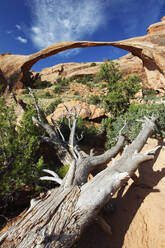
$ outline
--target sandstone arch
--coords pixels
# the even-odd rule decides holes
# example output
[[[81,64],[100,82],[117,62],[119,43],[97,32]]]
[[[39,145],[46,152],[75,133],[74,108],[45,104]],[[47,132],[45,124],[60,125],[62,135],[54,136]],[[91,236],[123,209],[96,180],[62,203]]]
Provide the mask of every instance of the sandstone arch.
[[[101,46],[112,46],[120,48],[131,52],[134,56],[138,56],[142,60],[146,74],[147,79],[148,83],[148,87],[156,89],[163,89],[165,85],[165,59],[163,55],[165,50],[165,35],[164,22],[162,22],[162,29],[159,28],[157,32],[150,31],[147,35],[141,37],[133,38],[125,40],[113,42],[104,42],[84,41],[80,41],[60,42],[52,45],[33,54],[29,55],[0,54],[0,68],[2,72],[3,76],[7,82],[6,88],[8,84],[9,91],[15,91],[20,88],[23,88],[30,79],[30,74],[29,70],[36,62],[40,60],[66,50],[76,48],[92,47]],[[148,30],[152,30],[152,27],[148,29]]]

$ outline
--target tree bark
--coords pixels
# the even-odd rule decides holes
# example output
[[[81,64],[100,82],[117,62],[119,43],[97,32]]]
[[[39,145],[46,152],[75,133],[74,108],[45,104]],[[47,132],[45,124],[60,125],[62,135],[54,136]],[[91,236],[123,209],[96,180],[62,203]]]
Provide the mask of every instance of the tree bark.
[[[63,180],[61,186],[48,192],[45,198],[32,202],[30,207],[20,220],[19,220],[4,233],[0,237],[0,242],[1,248],[51,248],[58,247],[68,248],[73,246],[79,238],[85,227],[99,214],[101,210],[109,201],[114,193],[132,177],[141,162],[154,158],[154,154],[158,147],[157,147],[150,151],[144,153],[140,152],[144,145],[147,139],[153,133],[155,118],[147,119],[146,117],[142,129],[136,139],[128,146],[124,150],[121,156],[118,160],[112,160],[111,164],[89,181],[86,180],[90,172],[97,166],[103,163],[109,162],[123,147],[124,143],[124,138],[121,134],[116,145],[116,146],[99,156],[81,155],[81,150],[77,149],[77,144],[73,144],[73,135],[75,131],[75,124],[71,132],[72,136],[72,148],[70,153],[70,144],[68,144],[68,151],[65,143],[65,151],[72,159],[68,173]],[[63,143],[59,143],[56,135],[53,130],[42,124],[41,120],[36,122],[44,127],[42,128],[48,129],[49,138],[53,140],[54,144],[58,143],[58,146],[63,146]]]

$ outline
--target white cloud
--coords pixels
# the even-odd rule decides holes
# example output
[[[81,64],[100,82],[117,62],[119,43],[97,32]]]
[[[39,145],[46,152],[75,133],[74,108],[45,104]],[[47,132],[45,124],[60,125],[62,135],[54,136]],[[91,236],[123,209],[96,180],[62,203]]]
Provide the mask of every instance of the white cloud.
[[[25,44],[26,42],[27,44],[28,40],[20,36],[16,37],[16,40],[20,41],[20,42]]]
[[[39,49],[46,47],[56,42],[86,39],[85,37],[92,34],[104,23],[105,19],[104,9],[105,5],[105,1],[99,0],[59,0],[32,0],[33,4],[31,4],[33,13],[33,22],[30,35],[33,43]]]
[[[19,30],[22,30],[22,27],[21,26],[17,24],[17,25],[14,26]]]
[[[8,30],[10,31],[6,31],[7,34],[12,34],[12,31]]]

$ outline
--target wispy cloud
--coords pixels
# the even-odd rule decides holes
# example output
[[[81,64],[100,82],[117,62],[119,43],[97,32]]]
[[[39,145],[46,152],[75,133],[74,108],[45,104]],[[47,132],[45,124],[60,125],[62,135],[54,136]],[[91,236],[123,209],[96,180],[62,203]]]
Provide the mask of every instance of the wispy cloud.
[[[20,42],[25,44],[26,42],[27,44],[28,40],[20,36],[16,37],[16,40],[20,41]]]
[[[22,27],[21,26],[17,24],[17,25],[14,26],[19,30],[22,30]]]
[[[32,41],[37,48],[40,49],[50,45],[56,42],[65,41],[78,40],[82,39],[88,35],[88,37],[92,34],[104,23],[105,19],[104,9],[106,1],[98,0],[59,0],[32,0],[33,4],[31,6],[33,13],[33,22],[30,34]]]

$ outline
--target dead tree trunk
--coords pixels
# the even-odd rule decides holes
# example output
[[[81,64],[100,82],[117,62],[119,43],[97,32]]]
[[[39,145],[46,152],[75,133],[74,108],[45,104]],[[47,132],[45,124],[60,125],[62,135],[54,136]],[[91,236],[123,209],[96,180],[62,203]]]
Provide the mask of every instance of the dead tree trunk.
[[[43,123],[40,116],[40,112],[36,105],[38,116],[38,120],[33,117],[33,121],[44,128],[48,135],[43,139],[53,143],[58,150],[58,156],[64,164],[70,164],[70,168],[63,181],[53,172],[49,171],[54,177],[44,177],[62,184],[58,188],[50,191],[44,198],[37,201],[31,201],[31,206],[19,221],[0,236],[0,248],[45,248],[72,247],[80,236],[83,230],[99,213],[112,196],[129,178],[133,176],[140,163],[147,160],[153,159],[157,147],[150,151],[144,153],[140,152],[149,136],[153,133],[155,118],[145,118],[142,129],[137,137],[130,145],[125,147],[121,156],[118,160],[112,160],[111,165],[99,173],[91,180],[87,181],[89,173],[98,166],[109,161],[123,148],[124,142],[124,137],[120,134],[116,145],[112,148],[101,155],[97,156],[89,155],[82,151],[77,144],[76,139],[76,125],[78,117],[76,112],[70,126],[70,137],[68,143],[64,138],[58,126],[53,128],[48,124]],[[70,110],[68,110],[68,118],[73,117]]]

